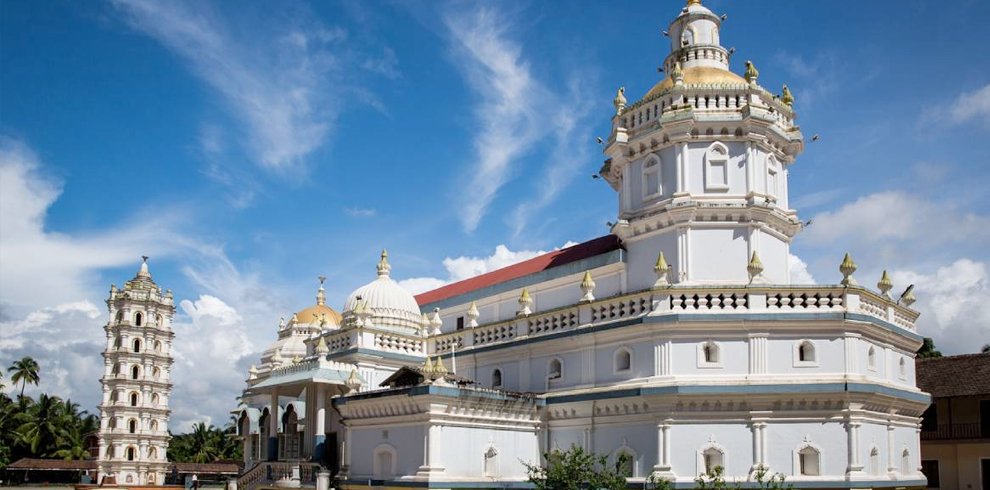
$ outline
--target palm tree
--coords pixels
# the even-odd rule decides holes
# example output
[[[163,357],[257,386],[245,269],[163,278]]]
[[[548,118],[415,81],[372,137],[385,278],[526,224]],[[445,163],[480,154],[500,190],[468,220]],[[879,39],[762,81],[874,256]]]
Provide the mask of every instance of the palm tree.
[[[22,383],[22,387],[20,395],[22,397],[27,383],[37,385],[40,380],[39,372],[40,368],[37,362],[32,357],[25,357],[20,360],[13,363],[7,370],[14,373],[10,380],[15,384]]]
[[[42,393],[35,404],[24,414],[24,422],[18,427],[17,432],[21,439],[30,449],[34,455],[42,457],[53,455],[57,450],[59,439],[63,431],[62,402],[58,397]]]

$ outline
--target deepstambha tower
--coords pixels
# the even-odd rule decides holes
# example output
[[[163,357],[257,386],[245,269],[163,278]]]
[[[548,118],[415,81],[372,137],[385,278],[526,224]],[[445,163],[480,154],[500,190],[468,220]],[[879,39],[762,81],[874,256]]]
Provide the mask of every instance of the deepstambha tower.
[[[136,276],[119,289],[112,284],[108,301],[109,320],[106,326],[105,373],[102,379],[103,401],[100,407],[101,417],[99,459],[99,478],[113,477],[120,484],[154,485],[163,483],[167,468],[166,450],[168,445],[168,401],[172,385],[170,379],[172,342],[174,335],[170,327],[175,309],[171,291],[162,291],[151,278],[145,256],[143,261]]]

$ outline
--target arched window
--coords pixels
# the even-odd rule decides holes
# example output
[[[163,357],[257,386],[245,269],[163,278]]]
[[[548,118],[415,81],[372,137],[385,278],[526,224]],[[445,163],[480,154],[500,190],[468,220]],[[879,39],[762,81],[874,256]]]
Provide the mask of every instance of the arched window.
[[[138,404],[139,397],[138,393],[135,392],[130,394],[130,405],[133,406],[137,406]]]
[[[874,346],[870,346],[868,352],[868,367],[871,371],[876,369],[876,354]]]
[[[704,367],[718,366],[720,362],[720,354],[718,345],[712,341],[708,341],[700,344],[699,352],[700,364]]]
[[[118,311],[116,314],[115,318],[117,323],[119,324],[123,319],[123,313],[122,311]]]
[[[157,458],[157,448],[153,446],[149,448],[148,457],[148,459],[152,460],[156,460]],[[149,481],[154,481],[150,479],[154,477],[149,477]]]
[[[388,479],[393,477],[396,473],[396,452],[394,448],[387,444],[379,445],[374,451],[373,468],[373,474],[376,479]]]
[[[128,423],[128,429],[129,433],[133,434],[137,432],[137,421],[133,419],[131,419]]]
[[[160,368],[156,367],[154,368],[153,369],[153,378],[158,379],[161,377],[161,372]]]
[[[644,200],[653,198],[661,194],[660,172],[661,168],[661,159],[653,153],[645,159],[643,164],[642,179],[642,196]]]
[[[135,380],[139,378],[140,374],[140,370],[139,366],[136,365],[131,367],[131,378]]]
[[[909,450],[905,448],[901,454],[901,466],[900,470],[903,475],[914,473],[911,470],[911,462]]]
[[[141,326],[142,324],[143,316],[141,312],[137,312],[134,316],[135,324],[137,326]]]
[[[108,428],[111,429],[116,429],[117,427],[117,419],[113,417],[110,417],[108,421]]]
[[[869,470],[871,474],[876,475],[880,475],[882,471],[881,469],[880,460],[879,449],[876,447],[872,447],[870,452],[869,459]]]
[[[498,466],[497,462],[498,450],[493,446],[489,446],[484,453],[483,468],[483,476],[488,477],[498,477]]]
[[[715,142],[708,148],[705,158],[705,184],[706,190],[724,191],[729,189],[728,174],[728,163],[729,155],[728,148],[723,144],[719,142]]]
[[[115,363],[112,369],[111,374],[118,375],[116,374],[121,374],[121,367],[120,363]]]
[[[682,34],[681,41],[682,46],[689,46],[694,44],[694,33],[689,28],[685,28]]]
[[[562,362],[558,359],[552,359],[548,365],[548,372],[547,376],[549,380],[561,379],[562,375]]]
[[[153,393],[151,399],[151,404],[155,406],[159,405],[160,401],[160,397],[157,393]]]
[[[899,377],[901,378],[905,378],[907,373],[907,371],[906,362],[904,357],[901,357],[899,361]]]
[[[155,341],[154,347],[156,352],[162,352],[162,343],[159,341]]]
[[[622,447],[615,452],[614,461],[617,470],[620,475],[627,478],[635,477],[635,464],[636,456],[634,451],[630,448],[626,447]]]
[[[149,425],[150,431],[155,432],[157,432],[159,427],[158,422],[157,420],[152,420]]]
[[[621,348],[616,351],[614,358],[614,372],[625,372],[631,370],[632,360],[631,362],[632,355],[630,350],[626,348]]]
[[[719,36],[719,32],[717,28],[713,28],[712,31],[712,44],[714,45],[718,45],[720,41]]]
[[[135,460],[136,456],[136,449],[133,447],[128,447],[126,450],[126,460],[131,461]]]
[[[808,363],[812,363],[816,362],[816,357],[815,348],[812,342],[806,340],[799,343],[797,349],[798,350],[797,355],[799,362]]]
[[[115,337],[113,345],[115,349],[120,349],[122,346],[122,339],[120,335],[115,336]]]
[[[141,340],[137,338],[133,340],[133,352],[138,353],[140,352],[141,346]]]
[[[818,450],[811,446],[806,446],[798,451],[798,467],[800,475],[811,476],[818,476],[820,473],[820,454]]]
[[[502,374],[500,369],[494,369],[491,376],[491,384],[493,388],[502,388]]]
[[[714,474],[716,468],[724,468],[724,453],[719,449],[715,447],[709,447],[702,452],[703,461],[705,474]]]

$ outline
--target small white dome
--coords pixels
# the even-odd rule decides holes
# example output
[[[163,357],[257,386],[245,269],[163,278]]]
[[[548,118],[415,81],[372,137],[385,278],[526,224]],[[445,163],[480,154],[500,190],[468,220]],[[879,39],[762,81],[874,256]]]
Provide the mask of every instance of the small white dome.
[[[382,327],[393,327],[418,328],[421,320],[420,308],[412,293],[403,288],[389,276],[390,268],[387,258],[387,252],[383,250],[378,267],[378,277],[373,281],[359,288],[349,295],[344,306],[344,318],[353,317],[359,308],[370,317],[374,325]]]

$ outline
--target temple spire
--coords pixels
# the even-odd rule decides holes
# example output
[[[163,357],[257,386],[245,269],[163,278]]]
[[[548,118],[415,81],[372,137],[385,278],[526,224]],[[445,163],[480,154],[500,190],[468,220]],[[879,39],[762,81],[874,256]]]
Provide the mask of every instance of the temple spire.
[[[388,261],[388,255],[387,250],[383,249],[381,253],[380,260],[377,266],[377,272],[379,277],[389,277],[391,267]]]
[[[151,277],[148,266],[147,261],[150,258],[147,256],[142,256],[142,262],[138,272],[138,277]]]
[[[323,286],[327,276],[320,275],[322,276],[318,276],[320,286],[319,286],[316,298],[317,305],[323,306],[326,302],[326,298],[324,286]]]

